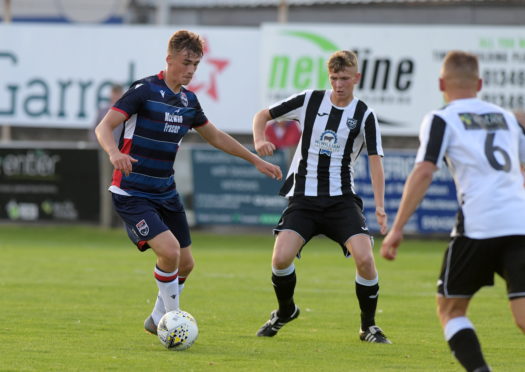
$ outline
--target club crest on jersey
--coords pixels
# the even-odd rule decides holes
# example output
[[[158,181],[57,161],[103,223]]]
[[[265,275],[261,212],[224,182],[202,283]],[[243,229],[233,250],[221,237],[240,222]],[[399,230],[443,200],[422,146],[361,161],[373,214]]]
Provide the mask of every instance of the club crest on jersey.
[[[180,99],[182,104],[186,107],[188,106],[188,99],[185,93],[183,92],[181,92],[180,95]]]
[[[357,126],[358,120],[353,118],[347,118],[346,124],[349,130],[352,130]]]
[[[136,224],[136,227],[141,235],[143,236],[147,236],[149,232],[149,227],[144,219],[143,219]]]
[[[319,149],[319,155],[326,155],[331,156],[332,152],[336,152],[340,150],[341,146],[337,142],[337,133],[331,130],[325,130],[321,135],[319,139],[315,141],[314,145]]]

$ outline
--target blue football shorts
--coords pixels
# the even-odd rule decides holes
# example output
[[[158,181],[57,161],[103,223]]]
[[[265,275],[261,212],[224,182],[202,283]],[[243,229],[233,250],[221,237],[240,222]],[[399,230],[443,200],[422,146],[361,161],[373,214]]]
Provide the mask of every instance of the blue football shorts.
[[[115,210],[124,222],[128,236],[141,252],[150,248],[148,241],[163,232],[169,230],[173,233],[179,243],[181,248],[185,248],[191,245],[191,240],[190,233],[185,211],[178,195],[172,199],[164,200],[149,199],[132,196],[126,196],[113,193],[112,198]]]

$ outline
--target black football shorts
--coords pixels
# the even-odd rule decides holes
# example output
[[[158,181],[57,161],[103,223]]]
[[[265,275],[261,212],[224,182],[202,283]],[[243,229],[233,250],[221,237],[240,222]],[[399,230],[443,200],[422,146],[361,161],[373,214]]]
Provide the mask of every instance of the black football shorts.
[[[509,299],[525,297],[525,236],[519,235],[484,239],[472,239],[465,237],[458,237],[452,238],[445,253],[438,283],[438,293],[445,297],[458,297],[471,298],[482,286],[493,286],[495,272],[505,280]]]
[[[370,235],[363,212],[361,199],[355,195],[343,195],[341,196],[324,196],[314,197],[302,196],[290,198],[288,206],[284,211],[277,225],[274,229],[274,233],[277,234],[281,231],[286,230],[292,230],[299,234],[304,240],[304,245],[314,236],[322,234],[339,243],[342,248],[345,255],[350,255],[345,246],[349,238],[357,234],[365,234]]]

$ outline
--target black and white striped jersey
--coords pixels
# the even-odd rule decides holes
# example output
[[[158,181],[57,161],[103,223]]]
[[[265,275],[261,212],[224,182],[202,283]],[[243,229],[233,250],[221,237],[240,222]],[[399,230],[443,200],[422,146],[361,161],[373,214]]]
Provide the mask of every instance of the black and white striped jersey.
[[[285,197],[298,196],[334,196],[346,194],[355,194],[353,178],[353,166],[365,145],[369,155],[378,155],[383,156],[383,152],[379,127],[375,114],[363,101],[355,98],[345,107],[334,106],[330,100],[331,90],[307,90],[275,104],[269,108],[271,118],[279,120],[297,120],[300,124],[302,131],[302,135],[291,164],[285,183],[281,189],[280,194]]]
[[[525,163],[525,133],[513,115],[499,107],[476,98],[454,100],[442,109],[427,114],[423,120],[420,131],[420,145],[415,162],[429,161],[440,167],[445,160],[455,181],[460,208],[457,223],[452,232],[452,236],[463,235],[473,239],[483,239],[511,235],[525,235],[525,190],[523,177],[520,170],[520,162]]]

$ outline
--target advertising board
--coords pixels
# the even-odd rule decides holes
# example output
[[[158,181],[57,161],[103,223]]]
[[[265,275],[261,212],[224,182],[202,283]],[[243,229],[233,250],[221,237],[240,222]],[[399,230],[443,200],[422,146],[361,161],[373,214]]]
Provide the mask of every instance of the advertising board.
[[[330,87],[325,65],[329,55],[337,49],[351,49],[358,53],[362,78],[354,93],[376,111],[384,135],[416,135],[423,114],[444,104],[438,88],[438,73],[443,56],[451,49],[461,49],[478,54],[484,86],[480,97],[511,110],[525,110],[525,27],[416,25],[302,24],[265,24],[261,27],[186,27],[202,35],[206,42],[205,54],[194,78],[188,88],[196,92],[203,109],[211,121],[225,131],[241,134],[250,133],[252,116],[262,108],[305,89],[325,89]],[[167,40],[176,29],[172,27],[145,26],[0,24],[0,125],[83,128],[93,127],[97,109],[109,99],[111,84],[116,82],[127,86],[136,79],[155,74],[165,68]]]
[[[405,227],[405,232],[415,234],[433,234],[442,235],[450,232],[455,222],[458,208],[455,185],[451,175],[446,167],[442,167],[433,175],[433,181],[428,190],[425,197],[418,208],[408,221]],[[393,222],[399,206],[405,181],[413,167],[416,155],[415,151],[393,150],[385,150],[383,161],[385,176],[385,209],[387,213],[390,227]],[[375,208],[373,192],[370,181],[370,175],[368,167],[368,159],[367,155],[362,155],[355,167],[354,182],[357,194],[363,199],[365,214],[370,231],[377,233],[379,229],[375,215]]]
[[[193,206],[197,225],[223,224],[230,225],[273,226],[277,224],[281,213],[287,204],[287,200],[277,194],[282,183],[269,178],[261,173],[251,164],[241,159],[212,148],[200,148],[196,147],[192,149],[193,180],[194,184],[193,197]],[[276,151],[274,155],[265,159],[281,167],[282,170],[286,169],[286,158],[284,152]]]
[[[43,221],[66,222],[99,222],[99,173],[98,150],[92,149],[58,149],[26,147],[28,148],[0,148],[0,220],[15,222],[36,222]]]
[[[266,106],[306,89],[330,89],[326,66],[327,59],[335,51],[343,49],[352,50],[358,54],[362,78],[354,93],[376,111],[383,135],[417,135],[420,123],[425,113],[445,105],[438,89],[438,76],[444,55],[450,50],[459,49],[474,53],[480,58],[480,72],[485,84],[479,97],[512,110],[525,110],[525,27],[469,26],[397,26],[393,25],[267,24],[262,26],[261,80],[262,100]]]
[[[111,85],[118,82],[127,88],[136,79],[157,74],[164,69],[168,39],[180,27],[79,25],[73,26],[68,25],[0,24],[0,125],[82,128],[93,127],[98,109],[109,100]],[[205,39],[205,52],[195,76],[188,88],[197,93],[200,103],[209,119],[223,130],[234,132],[248,132],[251,127],[251,120],[259,105],[257,95],[259,79],[255,72],[259,70],[259,30],[254,28],[191,27],[192,31],[199,33]]]

